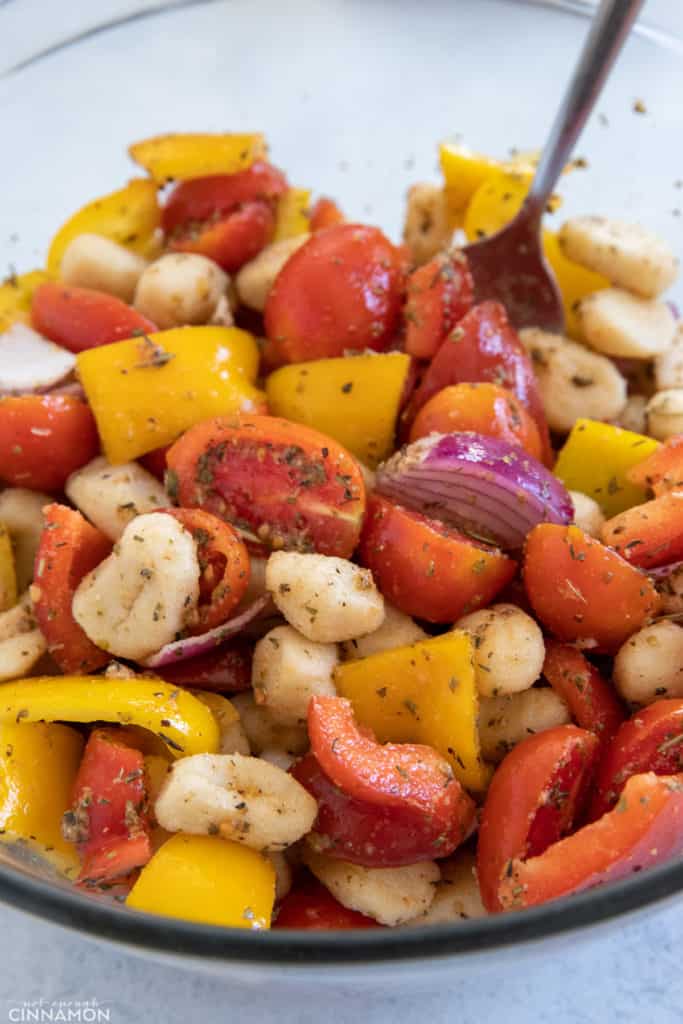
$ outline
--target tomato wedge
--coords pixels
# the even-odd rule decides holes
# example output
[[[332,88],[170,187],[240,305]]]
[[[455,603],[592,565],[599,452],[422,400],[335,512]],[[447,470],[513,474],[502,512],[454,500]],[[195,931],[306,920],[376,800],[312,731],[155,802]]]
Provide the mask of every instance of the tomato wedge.
[[[429,359],[433,357],[448,334],[456,324],[472,307],[474,295],[474,284],[464,255],[457,251],[441,253],[412,273],[408,280],[406,301],[403,313],[405,324],[405,351],[416,358]]]
[[[31,309],[33,325],[38,332],[60,345],[75,353],[157,330],[156,325],[130,306],[114,296],[91,289],[67,286],[56,282],[47,282],[36,288]]]
[[[598,773],[590,814],[593,821],[609,810],[617,803],[625,783],[631,776],[647,772],[653,772],[658,775],[674,775],[683,771],[683,700],[668,699],[658,701],[639,711],[630,719],[622,724],[607,750]]]
[[[201,423],[187,431],[169,450],[166,460],[182,506],[203,508],[234,526],[249,540],[262,543],[273,549],[283,548],[349,557],[357,545],[365,508],[365,489],[360,469],[352,456],[336,442],[312,429],[274,417],[245,415],[237,418],[220,418]]]
[[[383,351],[389,346],[398,328],[403,290],[403,263],[400,252],[377,228],[354,224],[340,224],[316,233],[287,260],[267,298],[264,317],[267,337],[283,362],[294,362],[342,356],[346,350],[373,349]]]
[[[152,857],[147,814],[147,797],[143,754],[124,744],[112,729],[95,729],[89,737],[74,785],[72,808],[64,816],[64,834],[77,843],[83,861],[78,881],[84,884],[104,883],[122,878],[136,868],[143,866]]]
[[[676,435],[669,438],[648,457],[629,469],[627,475],[630,482],[644,488],[650,487],[656,497],[673,490],[680,490],[683,486],[683,435]]]
[[[611,546],[631,564],[646,569],[650,569],[680,560],[683,556],[683,491],[669,491],[651,501],[633,507],[615,516],[604,523],[601,536],[604,543]]]
[[[317,880],[313,879],[299,884],[283,899],[272,927],[274,929],[299,929],[320,931],[377,928],[384,927],[371,918],[345,907],[335,899],[329,891]]]
[[[178,663],[155,668],[155,673],[169,683],[186,688],[197,688],[222,693],[236,693],[251,689],[251,672],[254,644],[240,638],[229,641],[213,651]]]
[[[564,725],[533,735],[519,743],[504,759],[494,775],[486,797],[480,824],[477,854],[477,870],[483,902],[489,913],[504,909],[500,886],[515,862],[538,856],[570,830],[586,799],[599,745],[596,735],[572,725]]]
[[[218,220],[236,210],[244,204],[256,201],[272,203],[288,189],[287,178],[279,169],[264,161],[256,161],[246,170],[228,175],[223,174],[206,176],[183,181],[176,185],[164,204],[161,221],[164,232],[168,235],[180,228],[184,229],[187,225]]]
[[[88,406],[78,398],[62,395],[28,395],[24,396],[0,398],[0,479],[11,486],[47,491],[61,490],[68,476],[91,460],[99,451],[100,445],[94,418]]]
[[[310,231],[315,232],[328,228],[344,222],[345,218],[337,204],[333,199],[326,197],[320,197],[314,204],[310,212]]]
[[[543,669],[543,674],[552,687],[567,703],[573,718],[579,726],[594,733],[600,738],[604,750],[626,718],[626,712],[613,687],[577,648],[546,638],[546,653]]]
[[[178,520],[191,534],[197,545],[197,555],[201,572],[199,584],[200,594],[198,609],[198,621],[191,630],[191,634],[200,634],[223,624],[240,602],[248,586],[250,575],[250,564],[247,549],[237,533],[229,524],[200,508],[166,508],[160,510]]]
[[[660,777],[652,773],[633,775],[627,782],[617,806],[598,820],[550,846],[543,854],[524,861],[517,859],[512,860],[499,888],[499,898],[502,910],[516,910],[535,905],[618,879],[679,854],[683,851],[683,782],[681,776]]]
[[[523,574],[527,594],[537,617],[558,638],[565,641],[579,641],[596,650],[612,653],[658,611],[660,599],[651,581],[616,553],[574,526],[539,524],[529,534],[525,544]]]
[[[168,248],[174,251],[200,254],[214,261],[228,272],[233,272],[252,259],[272,240],[275,224],[275,216],[270,206],[261,200],[245,204],[237,210],[223,218],[199,226],[191,225],[185,232],[180,229],[169,239]]]
[[[326,855],[370,867],[394,867],[450,855],[467,836],[474,823],[476,807],[473,801],[462,788],[447,820],[410,807],[386,807],[350,796],[326,776],[314,755],[310,753],[290,769],[291,773],[318,801],[318,815],[315,826],[317,845]]]
[[[371,569],[374,578],[384,596],[402,612],[434,622],[452,622],[467,612],[488,605],[515,575],[516,563],[498,550],[473,541],[448,526],[372,494],[368,500],[368,508],[359,548],[360,563]]]
[[[39,626],[48,644],[48,651],[65,674],[88,674],[108,664],[109,656],[91,642],[73,617],[71,609],[74,594],[82,578],[109,555],[113,544],[108,538],[85,520],[79,512],[55,503],[43,508],[44,524],[35,561],[34,587],[32,591],[34,611]]]

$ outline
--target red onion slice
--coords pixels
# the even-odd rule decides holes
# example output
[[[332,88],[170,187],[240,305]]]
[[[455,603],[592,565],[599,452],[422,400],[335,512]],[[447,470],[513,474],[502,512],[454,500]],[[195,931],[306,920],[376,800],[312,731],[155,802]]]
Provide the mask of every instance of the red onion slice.
[[[25,324],[16,322],[0,335],[0,393],[16,394],[46,390],[58,384],[71,374],[76,364],[76,358],[72,353],[48,340]]]
[[[140,663],[146,667],[155,668],[177,663],[206,653],[220,646],[224,641],[240,632],[264,610],[270,601],[270,594],[258,598],[239,615],[205,633],[169,643]]]
[[[500,439],[467,432],[448,434],[433,434],[403,448],[377,469],[376,491],[406,506],[464,531],[472,536],[507,549],[519,549],[530,529],[542,522],[569,524],[573,519],[574,511],[569,494],[560,481],[523,449]]]
[[[670,563],[654,568],[650,568],[646,570],[647,575],[652,578],[655,582],[665,579],[681,568],[683,564],[681,560]]]

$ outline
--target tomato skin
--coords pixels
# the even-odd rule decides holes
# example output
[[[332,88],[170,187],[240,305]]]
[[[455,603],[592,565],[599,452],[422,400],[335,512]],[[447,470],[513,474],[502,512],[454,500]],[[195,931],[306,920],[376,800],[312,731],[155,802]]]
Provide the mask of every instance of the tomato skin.
[[[616,804],[627,781],[631,776],[647,772],[653,772],[658,775],[674,775],[683,771],[683,700],[668,699],[657,701],[639,711],[630,719],[623,723],[611,742],[601,763],[596,782],[590,813],[591,820],[595,820],[608,811]]]
[[[450,821],[445,823],[421,812],[416,812],[409,808],[386,808],[351,797],[326,776],[313,754],[308,754],[291,768],[290,772],[318,801],[318,816],[314,827],[322,850],[326,855],[369,867],[394,867],[450,855],[466,837],[474,822],[475,804],[463,790],[460,801],[454,808]]]
[[[274,929],[300,929],[321,931],[375,928],[384,927],[373,919],[342,906],[322,884],[313,878],[297,885],[284,897],[272,927]]]
[[[610,882],[680,854],[683,850],[683,775],[661,777],[651,773],[633,775],[628,781],[617,806],[599,819],[552,845],[541,855],[525,861],[513,860],[501,883],[499,893],[502,910],[518,910]]]
[[[540,523],[528,534],[524,550],[523,577],[528,597],[538,620],[560,640],[590,642],[591,648],[597,651],[612,653],[658,611],[660,599],[652,582],[637,569],[630,565],[618,554],[573,526]]]
[[[137,333],[142,334],[157,331],[156,325],[130,306],[114,296],[91,289],[67,286],[56,282],[46,282],[37,288],[34,294],[31,311],[33,325],[39,333],[72,352],[77,353],[117,341],[129,338]]]
[[[166,457],[170,444],[151,451],[140,457],[138,460],[142,466],[146,469],[161,482],[163,483],[167,468]]]
[[[143,754],[119,741],[113,729],[95,729],[89,737],[74,785],[72,811],[67,821],[73,819],[77,834],[82,831],[85,837],[78,844],[83,863],[78,881],[82,883],[100,883],[121,878],[145,864],[152,855],[147,814],[147,797]]]
[[[404,613],[434,622],[453,622],[463,614],[487,606],[515,575],[517,563],[496,549],[477,544],[455,530],[376,495],[371,494],[359,547],[359,559],[361,564],[371,569],[374,579],[384,596]]]
[[[461,253],[439,253],[432,260],[415,270],[408,279],[407,298],[404,308],[405,332],[405,351],[418,359],[431,359],[454,326],[471,309],[474,298],[474,284],[465,258]]]
[[[378,229],[356,224],[340,224],[316,233],[290,257],[278,276],[266,302],[264,318],[266,335],[286,363],[342,356],[345,350],[387,349],[398,327],[403,287],[403,267],[400,253]]]
[[[197,228],[193,226],[185,233],[181,232],[171,237],[167,246],[174,251],[200,254],[214,261],[228,272],[234,272],[257,255],[272,239],[275,223],[274,213],[267,203],[259,200],[243,204],[239,209],[216,221],[209,221]]]
[[[508,319],[504,307],[496,301],[486,301],[473,307],[462,319],[437,351],[408,407],[404,418],[405,426],[409,426],[417,413],[430,398],[447,386],[460,383],[491,382],[512,391],[533,417],[540,433],[546,464],[552,459],[547,424],[531,360]]]
[[[169,508],[160,510],[176,519],[193,537],[197,545],[197,555],[201,572],[199,584],[200,594],[198,609],[198,623],[190,630],[190,634],[200,634],[223,624],[240,602],[248,586],[250,575],[250,564],[247,549],[237,533],[230,525],[207,511],[197,508]]]
[[[602,749],[606,749],[626,717],[626,712],[613,687],[585,657],[578,649],[547,638],[543,674],[552,687],[568,705],[572,716],[579,726],[596,734],[601,741]]]
[[[596,735],[572,725],[563,725],[529,737],[517,745],[499,765],[488,790],[480,822],[477,852],[477,870],[483,903],[490,913],[503,909],[500,894],[501,882],[513,861],[540,855],[570,829],[586,798],[599,744]]]
[[[161,221],[164,232],[170,234],[191,222],[202,222],[220,219],[244,204],[256,201],[271,203],[287,190],[288,184],[286,177],[279,169],[264,161],[256,161],[246,170],[230,175],[212,175],[183,181],[177,184],[164,204]]]
[[[316,232],[345,222],[345,217],[335,201],[327,197],[320,197],[314,204],[310,213],[310,231]]]
[[[96,456],[100,447],[94,418],[87,404],[77,398],[61,395],[27,395],[0,398],[0,479],[8,485],[46,491],[61,491],[68,476]]]
[[[669,438],[648,457],[631,468],[627,475],[630,482],[645,488],[650,487],[656,498],[672,490],[680,490],[683,486],[683,435],[676,435]]]
[[[683,491],[673,491],[662,495],[650,501],[633,507],[604,522],[601,534],[603,542],[612,547],[631,564],[646,569],[650,569],[680,560],[683,556]]]
[[[49,653],[65,674],[88,674],[106,665],[111,658],[92,643],[73,617],[71,609],[74,594],[82,578],[108,556],[112,548],[112,541],[86,521],[80,513],[65,506],[54,503],[43,509],[44,525],[35,561],[34,583],[37,589],[33,602],[34,612],[39,626],[47,641]]]
[[[181,687],[202,689],[222,693],[237,693],[251,689],[251,671],[254,645],[240,638],[236,638],[205,654],[178,663],[156,668],[155,673],[168,682]]]
[[[308,551],[348,558],[357,546],[365,508],[365,489],[358,463],[339,444],[310,428],[273,417],[252,415],[206,421],[190,429],[171,448],[167,456],[168,467],[177,479],[179,503],[186,508],[201,507],[233,525],[254,540],[270,547]]]
[[[493,437],[497,437],[522,447],[535,458],[542,462],[543,454],[541,438],[535,422],[513,393],[494,384],[486,383],[465,383],[449,386],[438,392],[420,409],[411,427],[409,438],[411,442],[435,432],[442,433],[469,431]]]

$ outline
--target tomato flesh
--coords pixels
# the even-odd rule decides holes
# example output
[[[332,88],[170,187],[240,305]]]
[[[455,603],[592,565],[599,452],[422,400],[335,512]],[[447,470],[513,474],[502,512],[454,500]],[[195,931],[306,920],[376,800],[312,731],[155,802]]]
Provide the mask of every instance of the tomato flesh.
[[[680,560],[683,556],[683,491],[671,491],[643,504],[635,506],[617,515],[603,524],[602,541],[612,547],[631,564],[648,570]]]
[[[677,435],[670,438],[645,459],[629,469],[627,476],[630,482],[645,488],[650,487],[656,497],[660,496],[672,490],[679,490],[683,488],[683,435]]]
[[[610,742],[626,717],[625,710],[613,687],[578,649],[547,638],[545,642],[546,654],[542,673],[552,687],[568,705],[573,718],[579,726],[596,734],[600,739],[604,750]]]
[[[310,213],[310,231],[315,232],[343,223],[345,221],[345,217],[335,201],[327,197],[320,197],[314,204]]]
[[[332,895],[318,880],[308,880],[299,884],[283,899],[273,925],[273,929],[299,929],[320,931],[377,928],[384,927],[373,919],[343,906]]]
[[[244,204],[256,201],[271,203],[288,189],[287,177],[277,168],[265,161],[256,161],[246,170],[230,175],[212,175],[183,181],[176,185],[166,200],[162,212],[162,228],[167,235],[190,224],[218,220],[234,211]]]
[[[37,288],[34,294],[31,311],[33,325],[39,333],[72,352],[76,353],[141,334],[154,332],[158,329],[154,323],[121,300],[111,295],[91,289],[67,286],[56,282],[46,282]]]
[[[254,201],[245,204],[235,211],[220,219],[197,226],[192,225],[185,230],[179,230],[169,239],[169,249],[180,252],[196,253],[212,260],[228,272],[234,272],[251,260],[271,241],[275,225],[275,216],[270,206],[263,201]]]
[[[405,351],[418,359],[431,359],[455,324],[464,317],[473,304],[474,290],[473,280],[468,268],[466,259],[461,253],[440,253],[410,275],[407,287],[407,299],[404,307],[405,333]]]
[[[0,479],[8,485],[46,491],[57,491],[62,489],[68,476],[94,458],[99,451],[100,445],[94,418],[88,406],[78,398],[62,395],[27,395],[23,396],[0,398]]]

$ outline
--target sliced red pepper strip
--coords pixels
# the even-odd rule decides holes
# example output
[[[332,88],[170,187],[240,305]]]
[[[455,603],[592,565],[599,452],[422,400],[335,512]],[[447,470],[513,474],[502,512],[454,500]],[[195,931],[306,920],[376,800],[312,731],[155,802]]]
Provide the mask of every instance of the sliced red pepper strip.
[[[626,717],[626,712],[613,687],[577,648],[547,638],[543,674],[552,687],[568,705],[573,718],[579,726],[596,734],[600,739],[604,748],[611,740]]]
[[[472,307],[474,296],[474,285],[465,257],[456,251],[440,254],[413,272],[408,279],[407,298],[404,308],[405,332],[405,351],[416,358],[429,359],[434,356],[448,334]]]

